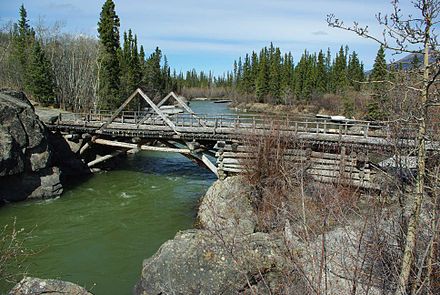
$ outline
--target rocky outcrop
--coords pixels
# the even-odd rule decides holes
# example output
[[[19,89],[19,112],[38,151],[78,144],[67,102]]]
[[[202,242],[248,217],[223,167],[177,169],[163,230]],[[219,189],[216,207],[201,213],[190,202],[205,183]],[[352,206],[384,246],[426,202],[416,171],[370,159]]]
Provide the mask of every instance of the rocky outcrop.
[[[45,294],[58,295],[94,295],[85,289],[73,283],[64,281],[48,279],[47,280],[43,279],[28,277],[26,277],[18,283],[9,293],[9,295],[41,295]]]
[[[202,201],[199,211],[199,219],[202,229],[179,232],[174,239],[163,244],[156,254],[144,261],[141,280],[135,287],[134,294],[234,294],[249,291],[251,287],[253,292],[260,294],[270,293],[276,289],[280,278],[279,274],[283,261],[279,251],[282,247],[282,242],[265,233],[254,232],[256,221],[246,190],[236,176],[222,181],[217,181],[208,191]]]
[[[15,201],[19,201],[28,198],[43,198],[56,196],[61,194],[63,189],[60,179],[60,169],[53,165],[52,157],[53,153],[50,147],[48,140],[49,134],[35,113],[33,107],[24,94],[20,92],[4,91],[0,91],[0,98],[0,200]]]
[[[252,234],[255,229],[257,220],[254,211],[248,196],[251,189],[243,185],[239,177],[231,177],[223,181],[217,181],[211,186],[203,198],[200,205],[198,215],[198,219],[202,227],[211,231],[220,231],[224,233],[234,233],[242,236]]]

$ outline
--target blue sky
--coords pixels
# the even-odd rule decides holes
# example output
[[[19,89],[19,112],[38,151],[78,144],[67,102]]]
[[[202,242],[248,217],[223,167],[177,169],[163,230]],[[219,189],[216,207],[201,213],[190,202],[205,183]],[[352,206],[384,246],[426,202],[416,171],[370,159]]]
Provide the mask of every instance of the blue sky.
[[[115,0],[117,13],[121,20],[121,32],[130,28],[138,35],[139,43],[143,44],[146,52],[151,52],[158,45],[167,56],[170,66],[183,71],[193,68],[200,70],[213,70],[216,75],[231,69],[234,59],[273,43],[284,51],[292,51],[296,63],[305,48],[312,53],[330,47],[334,55],[342,44],[347,44],[351,50],[356,50],[368,70],[372,66],[378,47],[376,43],[358,37],[351,33],[328,27],[325,18],[331,12],[348,24],[355,20],[370,27],[373,32],[380,32],[376,24],[375,15],[379,12],[390,12],[391,6],[387,0],[327,0],[307,1],[289,0]],[[31,25],[35,26],[39,22],[43,22],[47,25],[62,24],[62,32],[97,36],[96,28],[103,1],[85,0],[0,0],[0,23],[18,20],[18,7],[23,3],[27,10]],[[409,7],[408,1],[402,1],[404,10]]]

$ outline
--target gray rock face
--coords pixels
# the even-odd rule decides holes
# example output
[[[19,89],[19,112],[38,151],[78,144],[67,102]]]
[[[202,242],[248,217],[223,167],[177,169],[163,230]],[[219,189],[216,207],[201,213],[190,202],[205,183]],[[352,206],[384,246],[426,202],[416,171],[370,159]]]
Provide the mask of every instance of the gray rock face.
[[[201,225],[206,229],[213,231],[220,231],[243,235],[248,235],[254,232],[256,224],[256,217],[254,213],[253,208],[248,197],[249,189],[243,186],[243,182],[241,182],[239,177],[230,177],[223,181],[217,181],[211,186],[203,198],[199,209],[198,216]]]
[[[9,295],[40,295],[44,294],[63,295],[94,295],[85,289],[77,285],[70,282],[49,279],[47,280],[36,278],[26,277],[17,284],[9,293]]]
[[[199,211],[199,220],[204,229],[183,231],[177,234],[174,239],[163,244],[156,254],[144,261],[141,280],[135,287],[134,294],[233,294],[250,292],[256,294],[267,294],[274,291],[277,287],[272,287],[268,277],[277,277],[278,266],[283,264],[282,256],[278,252],[280,242],[265,233],[254,233],[255,223],[256,218],[252,211],[252,207],[247,197],[246,190],[242,185],[239,178],[235,177],[222,181],[217,181],[208,191],[202,201]],[[258,284],[262,281],[267,281],[267,285]]]
[[[34,109],[23,93],[8,91],[0,91],[0,200],[16,201],[23,200],[27,198],[40,198],[56,196],[62,194],[62,186],[60,180],[60,170],[53,166],[52,159],[52,152],[48,142],[48,132],[35,114]]]

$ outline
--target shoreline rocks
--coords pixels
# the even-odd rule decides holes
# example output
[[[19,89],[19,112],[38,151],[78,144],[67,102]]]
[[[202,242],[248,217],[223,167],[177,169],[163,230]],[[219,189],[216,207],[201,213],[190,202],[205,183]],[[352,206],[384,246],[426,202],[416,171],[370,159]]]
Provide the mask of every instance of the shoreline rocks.
[[[25,277],[10,290],[9,295],[40,295],[44,294],[63,295],[67,294],[82,295],[94,295],[85,289],[75,284],[70,282],[50,279],[44,279],[28,277]]]
[[[36,114],[34,108],[23,92],[0,90],[0,97],[0,201],[15,202],[27,199],[56,197],[63,193],[63,182],[62,175],[68,170],[77,169],[79,174],[84,173],[83,164],[70,149],[60,149],[61,145],[68,145],[65,141],[60,144],[56,134],[49,132]]]
[[[52,157],[53,153],[49,145],[48,138],[49,134],[42,122],[39,120],[32,105],[23,93],[10,91],[1,91],[0,96],[0,175],[1,179],[0,188],[0,198],[9,201],[19,201],[29,198],[41,198],[57,196],[61,194],[63,190],[60,179],[60,170],[52,164]]]

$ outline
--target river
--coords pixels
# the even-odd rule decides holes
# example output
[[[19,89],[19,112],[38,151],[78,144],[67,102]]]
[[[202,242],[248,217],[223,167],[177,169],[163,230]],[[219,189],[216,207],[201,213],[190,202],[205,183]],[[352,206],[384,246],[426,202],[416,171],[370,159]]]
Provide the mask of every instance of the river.
[[[134,285],[140,277],[142,261],[155,253],[162,243],[171,238],[180,230],[192,228],[195,219],[197,202],[216,179],[212,173],[196,165],[181,155],[155,152],[143,152],[127,157],[116,170],[99,173],[88,179],[65,189],[65,193],[60,198],[9,204],[0,209],[0,225],[10,224],[16,217],[17,228],[23,228],[29,233],[25,245],[36,253],[26,260],[27,272],[29,276],[67,280],[85,287],[95,294],[131,294]],[[202,101],[193,101],[190,106],[196,113],[230,113],[226,105]],[[0,294],[8,291],[0,289]]]

